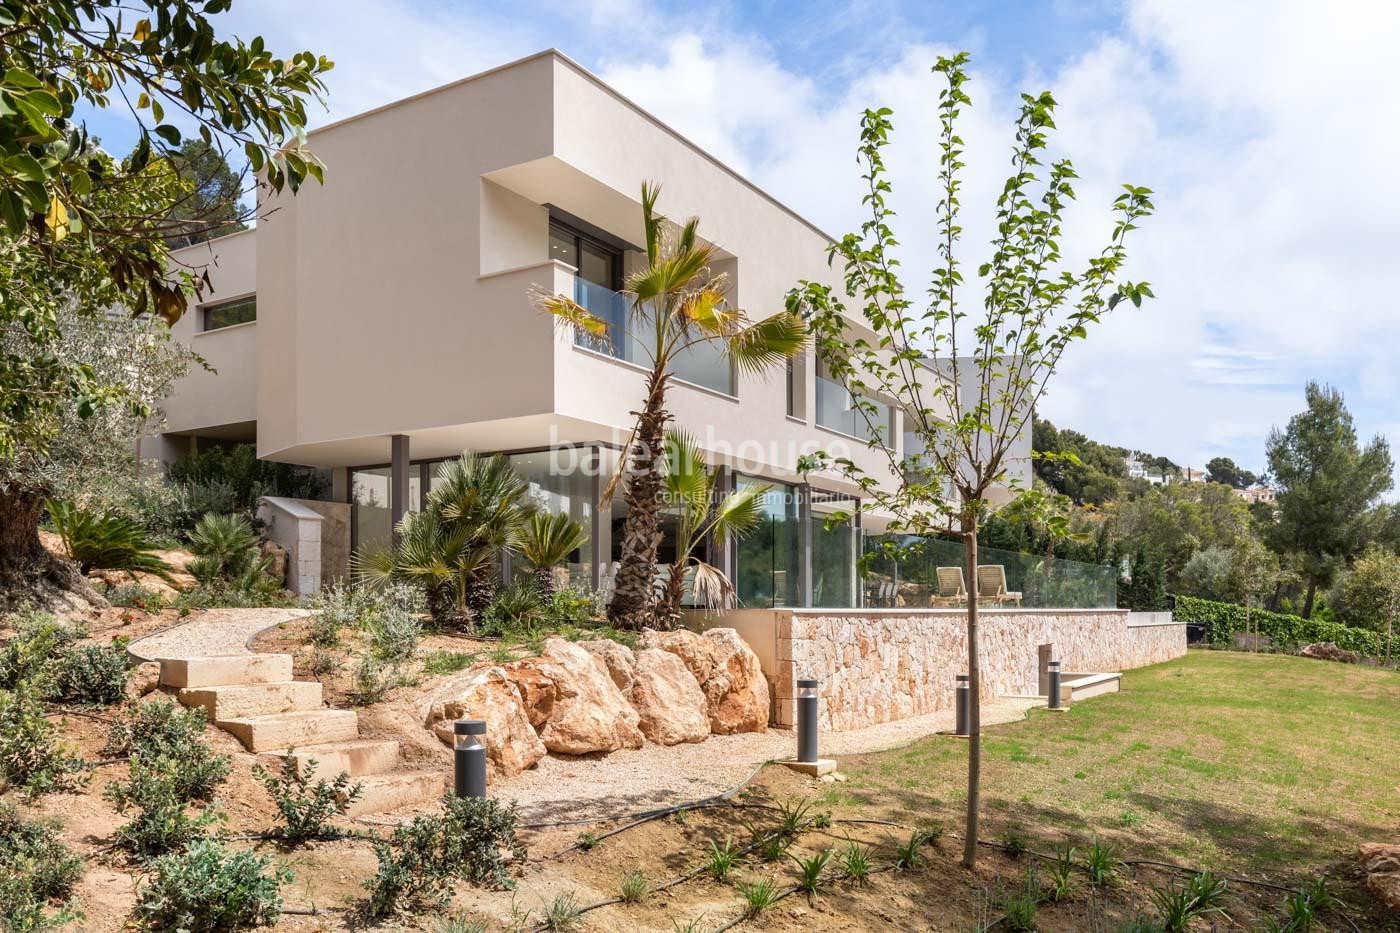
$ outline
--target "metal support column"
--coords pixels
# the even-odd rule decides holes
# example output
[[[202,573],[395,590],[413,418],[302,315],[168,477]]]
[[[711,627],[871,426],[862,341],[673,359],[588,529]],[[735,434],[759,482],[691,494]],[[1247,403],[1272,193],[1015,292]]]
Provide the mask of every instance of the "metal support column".
[[[398,525],[409,512],[409,491],[410,487],[409,470],[410,456],[408,435],[391,435],[391,471],[389,487],[391,510],[391,519],[395,541],[398,536]]]

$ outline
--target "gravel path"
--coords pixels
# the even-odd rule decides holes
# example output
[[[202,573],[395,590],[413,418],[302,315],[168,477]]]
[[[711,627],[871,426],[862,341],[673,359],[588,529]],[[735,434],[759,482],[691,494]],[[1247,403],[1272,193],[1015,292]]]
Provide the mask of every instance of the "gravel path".
[[[535,768],[493,788],[493,795],[520,803],[523,823],[539,823],[590,820],[679,804],[725,793],[747,779],[762,763],[795,755],[795,732],[771,729],[768,733],[714,736],[701,743],[663,747],[649,744],[638,750],[623,750],[606,756],[571,758],[547,756]],[[838,757],[897,748],[953,727],[953,710],[820,737],[823,756]],[[1041,701],[1027,698],[1002,698],[982,706],[983,726],[1018,720]]]
[[[308,610],[289,608],[259,608],[237,609],[209,609],[186,621],[128,644],[128,653],[143,660],[236,655],[250,653],[245,645],[253,636],[270,627],[310,615]]]

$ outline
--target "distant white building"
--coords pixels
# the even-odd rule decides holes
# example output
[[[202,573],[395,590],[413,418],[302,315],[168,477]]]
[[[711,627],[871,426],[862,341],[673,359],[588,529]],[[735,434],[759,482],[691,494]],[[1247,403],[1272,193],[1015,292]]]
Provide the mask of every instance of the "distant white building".
[[[1276,500],[1276,491],[1271,487],[1261,484],[1256,484],[1244,489],[1233,489],[1234,494],[1251,504],[1260,503],[1274,504]]]

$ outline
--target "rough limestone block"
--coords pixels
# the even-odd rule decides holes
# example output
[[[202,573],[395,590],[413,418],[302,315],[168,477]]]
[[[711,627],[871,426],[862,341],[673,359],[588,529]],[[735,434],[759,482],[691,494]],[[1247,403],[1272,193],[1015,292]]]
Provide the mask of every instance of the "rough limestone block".
[[[362,781],[362,795],[348,806],[346,815],[355,816],[397,809],[401,807],[438,800],[447,788],[447,768],[440,771],[401,772],[373,775]]]
[[[232,685],[284,682],[292,680],[292,656],[285,654],[248,654],[180,659],[166,659],[161,661],[161,685],[173,688],[193,688]]]
[[[294,749],[293,756],[299,771],[312,761],[316,762],[316,777],[329,780],[346,771],[353,777],[379,774],[394,769],[399,763],[399,742],[391,740],[360,739],[321,745],[304,746]],[[284,751],[263,753],[265,767],[277,768]]]
[[[180,690],[177,697],[184,706],[204,708],[211,722],[288,712],[315,710],[322,707],[322,685],[318,682],[301,682],[290,681],[281,683],[252,684],[188,688]]]
[[[219,726],[235,736],[251,753],[349,740],[358,737],[358,720],[355,711],[324,709],[315,711],[286,713],[221,721]]]

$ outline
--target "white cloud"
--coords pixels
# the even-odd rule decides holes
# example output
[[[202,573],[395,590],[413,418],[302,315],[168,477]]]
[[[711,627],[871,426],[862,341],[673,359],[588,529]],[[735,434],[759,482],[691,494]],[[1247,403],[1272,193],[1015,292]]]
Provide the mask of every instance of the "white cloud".
[[[1384,419],[1400,337],[1389,273],[1400,223],[1400,129],[1384,117],[1397,85],[1389,53],[1400,38],[1400,5],[1336,7],[1303,0],[1230,4],[1137,0],[1128,6],[1125,29],[1099,38],[1053,73],[1025,78],[1027,91],[1051,87],[1059,101],[1055,153],[1071,155],[1082,178],[1066,237],[1066,254],[1082,256],[1101,245],[1109,225],[1107,207],[1123,181],[1153,186],[1159,211],[1130,244],[1132,277],[1151,279],[1160,300],[1115,315],[1071,355],[1043,407],[1047,416],[1127,446],[1149,446],[1192,464],[1222,451],[1251,466],[1262,466],[1264,434],[1302,405],[1302,382],[1312,377],[1346,388],[1363,434]],[[854,149],[861,108],[882,105],[895,109],[895,141],[888,155],[906,269],[921,270],[931,259],[936,83],[928,71],[936,50],[912,45],[850,77],[841,93],[823,98],[801,74],[785,68],[759,43],[730,35],[709,42],[683,33],[648,66],[602,63],[603,76],[835,234],[860,222]],[[964,127],[970,167],[964,197],[964,266],[975,266],[986,254],[991,201],[1006,170],[1010,123],[1021,87],[977,66]]]

